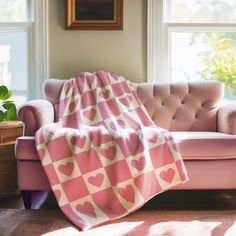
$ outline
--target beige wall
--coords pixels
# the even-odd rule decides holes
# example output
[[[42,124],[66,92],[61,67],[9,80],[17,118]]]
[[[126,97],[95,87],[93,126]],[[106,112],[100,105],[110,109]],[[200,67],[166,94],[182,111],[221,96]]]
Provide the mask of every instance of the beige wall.
[[[123,0],[124,4],[124,25],[122,31],[93,31],[65,30],[65,0],[48,0],[49,42],[49,76],[55,78],[66,79],[74,76],[77,72],[86,71],[90,71],[92,72],[98,69],[102,69],[108,71],[112,71],[127,77],[129,79],[134,82],[141,82],[146,81],[146,72],[147,68],[146,63],[147,52],[146,47],[146,0]]]

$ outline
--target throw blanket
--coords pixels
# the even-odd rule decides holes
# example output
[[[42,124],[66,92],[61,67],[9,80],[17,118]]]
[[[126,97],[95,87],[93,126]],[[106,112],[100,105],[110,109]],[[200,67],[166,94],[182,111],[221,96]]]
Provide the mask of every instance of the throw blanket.
[[[158,127],[152,121],[138,98],[133,85],[123,77],[116,74],[102,71],[98,71],[94,73],[81,73],[76,77],[65,82],[61,94],[59,104],[59,122],[43,126],[36,134],[36,145],[41,161],[59,205],[64,214],[76,225],[85,230],[111,220],[119,218],[139,208],[152,197],[187,180],[187,176],[182,160],[172,136],[168,131]]]

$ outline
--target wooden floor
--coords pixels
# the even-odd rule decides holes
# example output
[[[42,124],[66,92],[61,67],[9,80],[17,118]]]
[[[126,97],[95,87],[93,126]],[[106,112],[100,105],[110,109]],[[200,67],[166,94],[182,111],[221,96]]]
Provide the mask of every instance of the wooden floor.
[[[82,232],[75,226],[58,210],[49,210],[45,209],[37,210],[11,209],[0,209],[0,236],[71,236],[89,236],[93,235],[100,236],[152,236],[156,235],[175,236],[211,236],[236,235],[236,210],[197,210],[193,211],[187,210],[186,211],[180,210],[139,210],[120,219],[114,220],[98,227]]]
[[[128,216],[122,222],[122,219],[118,220],[117,228],[121,224],[125,222],[128,224],[136,224],[136,222],[141,222],[145,219],[145,224],[140,228],[132,229],[131,233],[117,234],[128,236],[134,235],[139,236],[150,235],[146,234],[152,225],[151,223],[156,222],[158,217],[164,214],[168,216],[165,221],[181,218],[187,219],[188,215],[192,217],[191,221],[195,222],[199,222],[203,219],[212,223],[212,219],[209,216],[213,217],[213,222],[216,217],[219,222],[218,216],[222,218],[221,221],[225,221],[220,229],[220,233],[209,233],[209,235],[220,236],[225,235],[221,233],[231,227],[236,218],[236,190],[200,191],[180,191],[172,190],[161,194],[153,198],[138,211]],[[77,235],[79,231],[62,213],[59,209],[56,201],[53,195],[50,193],[46,198],[45,202],[38,202],[39,210],[25,210],[23,204],[20,194],[10,198],[0,198],[0,236],[34,236],[43,235],[58,236],[58,230],[70,230],[60,235]],[[116,225],[112,222],[112,228],[104,229],[106,233],[103,232],[99,233],[100,228],[95,230],[99,231],[96,235],[113,235]],[[82,235],[90,235],[88,231]],[[118,233],[121,230],[116,229]],[[169,234],[160,234],[164,236]],[[150,218],[151,214],[154,217]]]

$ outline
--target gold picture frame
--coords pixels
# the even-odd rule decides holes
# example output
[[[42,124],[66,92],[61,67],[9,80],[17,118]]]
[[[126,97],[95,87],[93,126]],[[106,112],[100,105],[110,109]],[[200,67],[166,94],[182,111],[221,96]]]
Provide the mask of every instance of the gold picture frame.
[[[71,30],[123,30],[123,0],[67,0],[66,8],[66,29]]]

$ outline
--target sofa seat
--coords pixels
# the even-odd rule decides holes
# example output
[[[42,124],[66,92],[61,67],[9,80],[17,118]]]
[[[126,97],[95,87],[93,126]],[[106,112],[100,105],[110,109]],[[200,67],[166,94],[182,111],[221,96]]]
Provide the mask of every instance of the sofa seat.
[[[172,132],[174,138],[176,142],[183,159],[186,160],[215,160],[236,159],[236,135],[230,135],[222,133],[216,132],[181,132]],[[30,136],[24,136],[17,139],[16,148],[16,158],[19,160],[27,160],[38,161],[39,159],[35,145],[34,137]]]
[[[219,160],[236,159],[236,135],[232,135],[216,132],[195,132],[197,131],[191,132],[192,131],[185,132],[181,132],[172,132],[174,138],[176,142],[183,159],[186,160]]]

